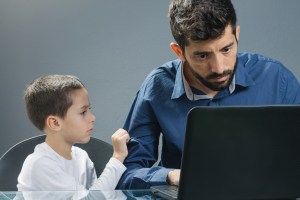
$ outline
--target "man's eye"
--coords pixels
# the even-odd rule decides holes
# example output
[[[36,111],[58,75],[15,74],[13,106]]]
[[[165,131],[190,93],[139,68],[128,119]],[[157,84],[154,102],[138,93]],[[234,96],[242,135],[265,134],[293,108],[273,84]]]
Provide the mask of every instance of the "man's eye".
[[[229,47],[225,48],[223,50],[224,53],[230,52],[231,48]]]
[[[87,111],[84,111],[79,114],[83,115],[86,114]]]
[[[205,59],[207,56],[207,54],[199,54],[196,56],[200,59]]]

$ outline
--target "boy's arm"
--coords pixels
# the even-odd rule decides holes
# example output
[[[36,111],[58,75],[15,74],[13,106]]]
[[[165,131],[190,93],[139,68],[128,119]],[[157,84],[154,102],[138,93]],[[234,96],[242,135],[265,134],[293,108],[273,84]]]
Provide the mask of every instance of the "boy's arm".
[[[123,165],[124,158],[125,159],[128,154],[127,145],[127,143],[129,139],[129,134],[123,129],[118,129],[112,136],[112,142],[114,150],[112,158],[110,159],[105,168],[99,177],[90,189],[91,190],[114,190],[121,176],[127,168]]]
[[[120,178],[126,169],[126,168],[120,161],[113,157],[112,157],[107,164],[105,168],[97,180],[93,183],[92,187],[88,188],[91,190],[114,190]]]

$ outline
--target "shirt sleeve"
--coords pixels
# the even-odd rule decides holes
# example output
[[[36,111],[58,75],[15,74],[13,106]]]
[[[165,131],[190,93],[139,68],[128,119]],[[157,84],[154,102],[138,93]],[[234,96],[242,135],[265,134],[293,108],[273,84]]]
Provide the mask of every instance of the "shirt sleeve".
[[[117,188],[122,189],[144,189],[148,188],[152,185],[167,184],[166,180],[168,172],[171,170],[163,167],[152,167],[158,159],[158,150],[160,131],[161,133],[160,127],[151,108],[151,107],[147,101],[144,101],[143,95],[143,91],[140,90],[137,95],[134,101],[124,126],[124,129],[128,131],[132,139],[128,143],[128,155],[123,164],[127,167],[127,169],[121,178],[117,187]]]
[[[126,169],[126,167],[118,160],[112,157],[106,165],[106,166],[101,174],[98,179],[94,182],[92,188],[91,186],[90,190],[113,190],[115,189],[117,184],[120,179],[120,178]]]
[[[288,104],[300,104],[300,85],[297,79],[292,73],[292,72],[285,68],[283,68],[283,72],[281,74],[281,85],[280,87],[281,93],[283,97],[283,102],[281,103]]]

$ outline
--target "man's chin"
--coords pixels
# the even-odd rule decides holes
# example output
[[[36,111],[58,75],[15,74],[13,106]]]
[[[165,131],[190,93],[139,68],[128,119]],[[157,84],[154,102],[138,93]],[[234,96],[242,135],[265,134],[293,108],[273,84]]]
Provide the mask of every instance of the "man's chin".
[[[207,87],[214,91],[221,91],[229,87],[229,85],[227,81],[224,81],[226,82],[215,84],[216,83],[212,84],[208,84]]]

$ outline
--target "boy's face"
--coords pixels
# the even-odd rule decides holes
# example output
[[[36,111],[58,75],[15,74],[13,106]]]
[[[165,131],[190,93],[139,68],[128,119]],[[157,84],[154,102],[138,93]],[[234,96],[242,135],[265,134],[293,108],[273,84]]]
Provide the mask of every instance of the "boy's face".
[[[62,119],[62,127],[61,132],[64,139],[66,143],[68,143],[72,145],[76,143],[87,143],[90,139],[92,133],[95,120],[95,116],[93,114],[90,110],[90,103],[88,93],[85,88],[80,88],[82,89],[75,90],[71,93],[71,97],[73,102],[71,106],[68,110],[64,119]]]

